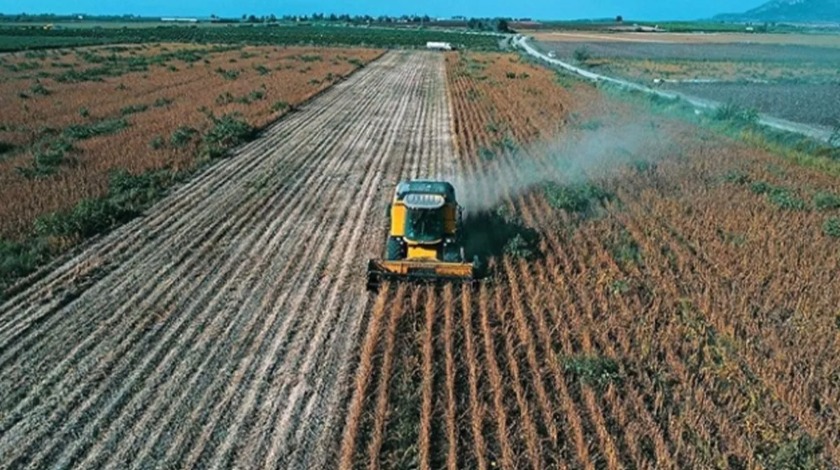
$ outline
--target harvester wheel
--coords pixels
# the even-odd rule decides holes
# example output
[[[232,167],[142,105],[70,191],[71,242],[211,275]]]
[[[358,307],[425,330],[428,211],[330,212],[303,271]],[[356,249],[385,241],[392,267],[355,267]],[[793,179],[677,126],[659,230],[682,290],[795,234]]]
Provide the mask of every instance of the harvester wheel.
[[[397,260],[404,259],[405,255],[403,246],[399,239],[393,237],[389,237],[387,241],[386,248],[386,260],[393,261]]]

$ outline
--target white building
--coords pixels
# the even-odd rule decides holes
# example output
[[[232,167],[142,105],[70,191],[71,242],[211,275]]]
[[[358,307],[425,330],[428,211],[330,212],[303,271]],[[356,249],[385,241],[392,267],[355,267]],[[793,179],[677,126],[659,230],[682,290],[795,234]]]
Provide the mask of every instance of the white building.
[[[432,50],[444,50],[448,51],[453,50],[451,43],[445,42],[433,42],[431,41],[426,43],[426,48]]]

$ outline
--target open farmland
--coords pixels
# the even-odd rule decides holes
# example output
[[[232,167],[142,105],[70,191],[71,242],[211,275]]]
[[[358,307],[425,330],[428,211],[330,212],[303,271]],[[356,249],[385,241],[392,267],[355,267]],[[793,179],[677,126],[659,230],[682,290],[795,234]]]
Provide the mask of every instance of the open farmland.
[[[240,467],[325,468],[344,422],[343,405],[357,340],[365,326],[369,304],[361,277],[365,259],[378,253],[384,233],[382,210],[397,179],[450,174],[456,161],[451,143],[442,55],[392,52],[266,130],[262,138],[244,147],[165,199],[143,218],[131,222],[68,260],[0,307],[0,379],[4,391],[0,404],[0,454],[5,466],[18,467],[47,465],[110,468],[171,466],[178,467],[236,466]]]
[[[628,79],[647,84],[661,79],[665,88],[723,103],[729,103],[797,122],[833,127],[840,121],[840,111],[836,101],[840,93],[840,43],[836,35],[769,35],[725,34],[721,35],[625,34],[580,34],[546,33],[537,35],[541,49],[555,52],[558,58],[578,63],[599,73]]]
[[[467,229],[494,237],[493,278],[474,289],[384,286],[376,298],[361,353],[340,454],[341,468],[709,468],[717,466],[789,468],[796,461],[820,467],[838,464],[838,417],[830,411],[839,406],[837,363],[839,322],[834,274],[840,266],[836,241],[821,230],[826,217],[836,217],[840,204],[824,204],[829,191],[837,202],[840,186],[834,179],[677,122],[636,114],[639,110],[603,98],[595,89],[565,81],[562,89],[550,72],[520,62],[516,55],[449,55],[447,61],[463,199],[490,211],[468,217]],[[635,141],[625,128],[642,133]]]
[[[0,56],[4,79],[0,85],[0,194],[0,242],[27,243],[34,252],[53,251],[110,228],[109,219],[128,219],[137,210],[120,201],[116,210],[101,200],[122,191],[125,200],[146,199],[145,193],[156,193],[201,164],[223,156],[225,149],[253,136],[256,131],[341,80],[381,54],[382,50],[356,49],[245,47],[164,44],[117,46],[8,54]],[[31,268],[7,262],[0,271],[0,285],[8,277]]]
[[[837,178],[607,95],[593,87],[526,62],[517,55],[391,51],[272,125],[256,140],[203,171],[145,214],[25,280],[0,308],[0,383],[9,393],[0,396],[0,454],[8,467],[147,468],[151,467],[404,468],[790,468],[795,465],[823,468],[840,465],[840,311],[840,290],[834,288],[840,264],[840,185]],[[365,261],[382,253],[387,220],[383,212],[397,180],[434,176],[455,181],[466,212],[467,250],[488,262],[490,275],[471,287],[384,284],[375,294],[364,292]]]

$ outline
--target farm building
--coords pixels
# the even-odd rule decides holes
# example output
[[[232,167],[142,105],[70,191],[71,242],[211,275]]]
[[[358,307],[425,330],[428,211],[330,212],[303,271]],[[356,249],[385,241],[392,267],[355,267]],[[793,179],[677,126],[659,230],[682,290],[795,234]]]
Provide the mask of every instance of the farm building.
[[[435,42],[431,41],[426,43],[426,48],[432,50],[444,50],[448,51],[453,50],[451,43],[447,42]]]

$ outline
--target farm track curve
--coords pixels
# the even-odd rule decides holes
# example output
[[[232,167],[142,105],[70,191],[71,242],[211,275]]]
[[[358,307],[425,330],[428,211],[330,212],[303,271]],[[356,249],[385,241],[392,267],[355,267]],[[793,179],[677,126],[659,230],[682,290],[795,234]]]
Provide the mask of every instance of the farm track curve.
[[[384,233],[383,212],[393,184],[401,178],[451,175],[456,163],[442,55],[392,51],[265,131],[261,137],[175,191],[143,217],[98,240],[32,282],[0,307],[0,383],[5,391],[0,401],[0,467],[157,467],[162,466],[324,468],[337,452],[355,357],[371,308],[362,277],[366,258],[377,255]]]

